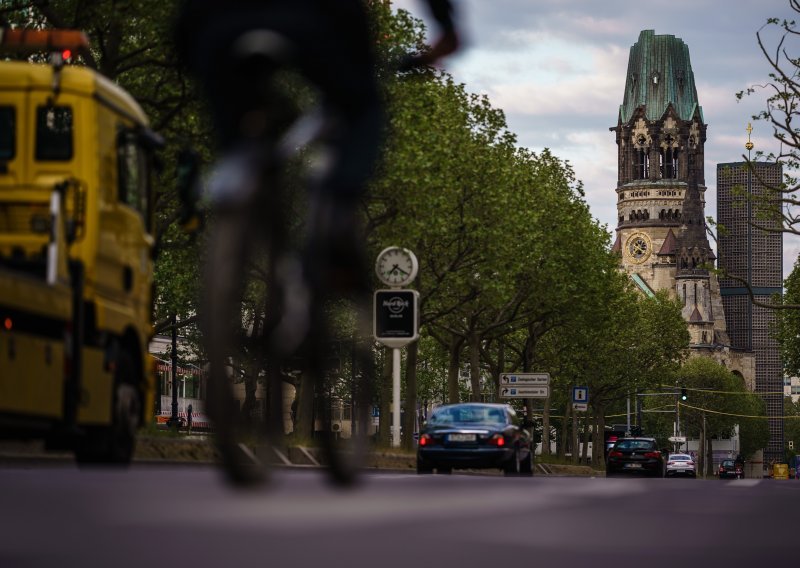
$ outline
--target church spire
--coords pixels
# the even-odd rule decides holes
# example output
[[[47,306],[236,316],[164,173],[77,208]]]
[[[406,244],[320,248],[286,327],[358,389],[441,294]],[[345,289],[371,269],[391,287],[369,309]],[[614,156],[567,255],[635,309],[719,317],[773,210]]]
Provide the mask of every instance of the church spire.
[[[677,268],[679,273],[685,270],[706,270],[708,262],[714,258],[708,239],[704,214],[703,202],[698,186],[698,169],[703,167],[697,164],[697,156],[693,150],[689,155],[689,163],[690,179],[683,203],[682,212],[683,223],[680,228],[677,250],[678,251]]]

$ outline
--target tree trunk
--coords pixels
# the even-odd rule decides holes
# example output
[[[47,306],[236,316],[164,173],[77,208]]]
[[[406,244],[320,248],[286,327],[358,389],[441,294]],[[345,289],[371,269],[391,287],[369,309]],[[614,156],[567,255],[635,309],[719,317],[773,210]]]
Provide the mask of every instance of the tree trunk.
[[[578,417],[578,413],[573,409],[571,409],[571,404],[567,404],[567,408],[570,408],[572,415],[572,463],[575,465],[579,464],[580,460],[580,445],[579,438]]]
[[[713,441],[710,437],[707,439],[706,450],[706,459],[704,468],[705,472],[705,477],[709,477],[713,476]]]
[[[257,414],[258,404],[256,398],[257,382],[260,366],[256,360],[246,367],[243,383],[245,394],[241,409],[241,414],[242,420],[247,430],[253,430],[257,421],[254,416]],[[264,415],[262,418],[269,418],[268,407],[270,393],[265,389],[266,398],[263,402]]]
[[[314,379],[307,373],[303,373],[300,378],[297,409],[296,416],[296,437],[301,443],[311,440],[314,428]]]
[[[464,340],[461,337],[453,336],[449,348],[448,388],[448,402],[452,404],[460,402],[459,383],[460,359],[461,348]]]
[[[402,427],[405,434],[402,439],[402,445],[403,449],[410,451],[414,449],[414,433],[416,428],[417,418],[417,372],[418,350],[418,342],[414,342],[407,347],[406,368],[406,385],[405,410]]]
[[[551,427],[550,420],[550,397],[548,396],[544,401],[543,415],[542,420],[542,446],[541,455],[551,455],[550,438],[550,431]]]
[[[603,463],[603,470],[605,467],[605,445],[604,441],[605,423],[605,408],[601,405],[592,405],[592,409],[595,419],[595,429],[593,437],[592,462],[598,466]]]
[[[469,338],[470,373],[471,390],[470,399],[473,402],[481,402],[482,398],[480,381],[481,377],[480,360],[480,336],[476,333],[470,333]]]
[[[498,349],[497,370],[493,375],[493,383],[492,402],[502,402],[499,395],[500,393],[500,374],[504,372],[505,366],[505,356],[504,343],[499,341]]]
[[[703,415],[701,424],[699,441],[698,456],[699,467],[698,470],[703,478],[705,478],[705,439],[706,435],[705,428],[705,415]]]
[[[569,423],[571,415],[571,409],[568,404],[565,408],[563,417],[561,430],[559,432],[559,442],[557,445],[557,456],[563,459],[566,455],[570,443],[569,430]]]
[[[259,409],[256,397],[259,376],[262,366],[262,361],[258,355],[251,352],[248,363],[245,365],[244,382],[245,397],[241,409],[244,424],[246,429],[253,430],[258,420],[257,414]],[[254,316],[250,336],[255,342],[255,338],[262,338],[262,324],[266,317],[260,310]],[[262,413],[261,420],[270,420],[271,416],[270,411],[271,394],[268,381],[264,393],[265,397],[261,409]]]
[[[379,386],[380,404],[379,426],[378,437],[378,445],[385,448],[390,446],[391,416],[392,386],[392,350],[388,347],[384,347],[383,352],[383,363]]]
[[[582,450],[581,454],[583,459],[587,465],[591,465],[592,461],[591,460],[588,452],[590,429],[589,425],[590,423],[588,410],[584,413],[583,428],[583,439]]]

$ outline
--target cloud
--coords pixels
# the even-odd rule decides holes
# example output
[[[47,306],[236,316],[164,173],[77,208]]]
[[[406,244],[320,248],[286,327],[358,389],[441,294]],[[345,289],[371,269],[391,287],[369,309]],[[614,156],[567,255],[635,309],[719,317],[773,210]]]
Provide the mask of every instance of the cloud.
[[[705,171],[707,188],[706,215],[716,216],[716,163],[740,161],[746,139],[745,126],[762,107],[767,93],[760,92],[737,103],[735,93],[753,84],[764,83],[770,69],[756,43],[756,32],[768,18],[794,16],[786,0],[729,3],[716,0],[673,0],[665,5],[662,0],[604,0],[457,0],[467,40],[467,48],[458,57],[450,58],[445,66],[469,91],[487,94],[493,105],[505,111],[510,130],[517,134],[519,144],[537,151],[547,146],[557,156],[570,162],[583,185],[593,215],[614,230],[616,223],[617,150],[614,136],[607,128],[616,124],[618,109],[622,101],[629,50],[644,28],[679,37],[687,44],[708,131]],[[766,152],[776,148],[769,125],[754,122],[753,141]],[[800,239],[788,240],[785,249],[785,271],[800,252]],[[394,4],[421,15],[422,1],[395,0]],[[778,38],[770,28],[761,33],[768,45],[774,46]]]

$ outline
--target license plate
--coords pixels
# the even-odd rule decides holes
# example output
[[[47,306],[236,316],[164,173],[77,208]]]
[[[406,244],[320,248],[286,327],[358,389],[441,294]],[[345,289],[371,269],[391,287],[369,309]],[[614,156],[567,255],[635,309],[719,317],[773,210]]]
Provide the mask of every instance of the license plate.
[[[449,434],[448,440],[452,442],[472,442],[476,441],[476,434]]]
[[[675,471],[678,473],[683,473],[686,471],[683,469],[679,469]]]
[[[636,469],[642,467],[642,465],[638,463],[627,463],[623,466],[626,468]]]

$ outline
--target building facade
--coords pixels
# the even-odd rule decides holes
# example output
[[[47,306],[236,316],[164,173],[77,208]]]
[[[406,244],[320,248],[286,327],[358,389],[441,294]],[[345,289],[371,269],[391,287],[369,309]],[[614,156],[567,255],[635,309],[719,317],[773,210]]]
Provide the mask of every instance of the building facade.
[[[704,212],[705,203],[704,150],[707,129],[699,103],[687,44],[673,35],[656,35],[653,30],[643,30],[630,52],[624,98],[619,110],[617,125],[609,130],[615,132],[618,151],[617,209],[618,219],[614,249],[621,257],[621,267],[646,295],[664,289],[683,303],[682,313],[691,336],[690,345],[692,355],[711,357],[742,377],[751,389],[755,388],[755,361],[752,351],[732,348],[728,333],[720,286],[713,269],[716,256],[708,241]]]
[[[727,324],[733,347],[754,352],[756,361],[755,390],[761,394],[766,403],[770,432],[770,440],[764,456],[767,461],[783,459],[783,370],[777,341],[771,337],[770,327],[775,323],[775,311],[753,303],[750,298],[749,283],[756,301],[769,304],[773,295],[782,293],[783,275],[782,269],[783,247],[780,213],[781,203],[770,189],[779,187],[782,181],[782,168],[781,164],[750,162],[737,162],[717,164],[717,187],[718,195],[717,220],[724,230],[719,231],[719,265],[726,275],[720,279],[720,283]]]

